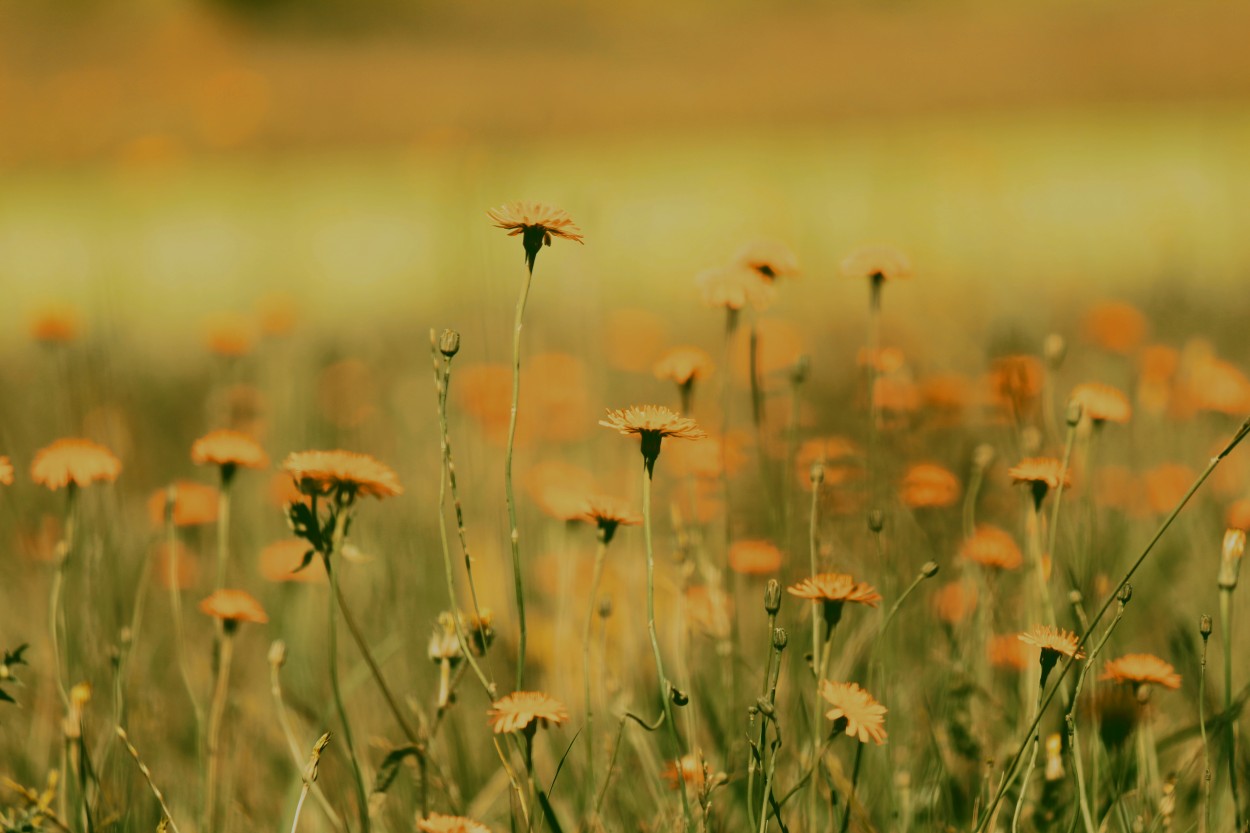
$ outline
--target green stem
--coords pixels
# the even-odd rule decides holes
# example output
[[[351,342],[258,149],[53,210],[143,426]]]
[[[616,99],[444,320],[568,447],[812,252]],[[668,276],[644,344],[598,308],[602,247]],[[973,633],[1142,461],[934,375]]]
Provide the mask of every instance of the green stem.
[[[67,711],[70,706],[67,682],[69,674],[67,652],[61,651],[61,633],[68,629],[64,623],[62,600],[66,573],[73,551],[76,527],[78,486],[72,482],[67,486],[63,535],[57,549],[57,564],[50,592],[49,615],[50,634],[56,681],[63,706]]]
[[[682,768],[682,741],[672,712],[671,685],[665,674],[655,623],[654,576],[655,570],[652,531],[651,490],[651,468],[644,462],[642,493],[645,544],[647,564],[647,609],[648,629],[656,666],[663,713],[676,750],[674,758],[687,833],[694,833],[694,823]]]
[[[608,545],[601,533],[595,555],[592,578],[583,633],[583,673],[585,713],[586,717],[585,732],[587,739],[587,778],[589,785],[589,794],[593,800],[596,793],[595,784],[595,738],[593,729],[594,711],[591,689],[592,670],[591,665],[592,630],[602,573]],[[592,822],[595,817],[592,810]]]
[[[505,492],[510,531],[510,540],[514,585],[519,624],[519,639],[515,690],[523,690],[523,680],[527,643],[527,632],[517,517],[512,475],[520,383],[520,353],[523,316],[532,280],[532,262],[527,271],[515,312],[513,342],[512,393],[505,464]]]
[[[818,599],[811,601],[812,621],[812,668],[815,681],[811,723],[811,747],[813,772],[818,767],[822,748],[823,715],[819,690],[821,679],[822,638],[824,633],[823,606]],[[820,483],[813,480],[809,513],[809,569],[813,579],[818,573],[818,507]],[[817,818],[817,803],[818,791],[817,782],[813,778],[808,801],[808,816],[811,829],[818,829]]]
[[[216,789],[218,780],[220,733],[226,706],[229,679],[233,653],[233,623],[227,623],[224,628],[220,651],[213,696],[210,707],[207,738],[207,760],[204,793],[204,801],[202,829],[208,831],[214,830],[214,819],[216,808]]]
[[[865,744],[862,742],[857,743],[852,772],[851,785],[847,800],[846,808],[840,828],[840,833],[847,833],[852,812],[858,778],[859,774],[863,748]]]
[[[1233,667],[1232,656],[1232,596],[1233,588],[1220,586],[1220,611],[1221,629],[1224,651],[1224,715],[1233,715],[1231,710],[1233,699],[1232,671]],[[1226,727],[1226,747],[1228,763],[1229,785],[1229,793],[1236,821],[1236,830],[1241,831],[1243,827],[1236,768],[1237,754],[1236,719],[1228,719]]]
[[[1204,774],[1200,800],[1199,833],[1207,833],[1210,827],[1210,799],[1212,775],[1210,760],[1210,751],[1207,734],[1205,710],[1206,674],[1208,642],[1210,630],[1209,626],[1210,618],[1204,615],[1201,628],[1202,646],[1200,665],[1199,692],[1198,702],[1199,710],[1199,724],[1203,749]]]
[[[280,680],[280,668],[278,663],[271,661],[271,693],[274,700],[279,722],[297,771],[302,771],[304,764],[301,758],[302,753],[285,707]],[[314,798],[331,824],[336,830],[345,831],[345,826],[318,785],[305,779],[304,784],[306,789],[311,789]]]

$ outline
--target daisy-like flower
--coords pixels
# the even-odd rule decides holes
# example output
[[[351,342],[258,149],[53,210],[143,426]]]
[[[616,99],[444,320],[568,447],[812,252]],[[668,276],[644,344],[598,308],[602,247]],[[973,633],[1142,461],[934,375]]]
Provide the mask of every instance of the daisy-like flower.
[[[776,574],[780,570],[783,560],[782,551],[772,543],[762,540],[741,540],[733,543],[728,554],[728,561],[730,569],[741,575],[767,576]]]
[[[561,702],[542,692],[519,691],[508,695],[494,703],[488,712],[494,733],[499,734],[521,731],[531,735],[540,727],[545,728],[550,724],[561,725],[569,720],[568,708]]]
[[[507,230],[510,237],[521,235],[527,266],[532,273],[537,254],[543,246],[551,246],[553,236],[583,243],[583,235],[565,211],[538,202],[516,201],[488,210],[487,214],[495,223],[496,227]]]
[[[238,467],[262,469],[269,465],[269,457],[253,438],[241,432],[225,429],[213,431],[194,441],[191,448],[191,461],[198,465],[216,465],[221,467],[223,479],[228,479]]]
[[[608,412],[607,419],[598,421],[600,425],[614,429],[624,435],[637,434],[641,439],[641,450],[648,475],[652,475],[655,461],[659,456],[662,440],[666,437],[691,440],[704,439],[707,435],[692,419],[682,417],[664,406],[644,405]]]
[[[734,261],[753,270],[769,281],[784,277],[797,277],[800,273],[796,256],[787,246],[775,240],[758,240],[747,243],[737,254]]]
[[[835,729],[841,728],[846,735],[857,738],[862,744],[870,740],[879,745],[886,743],[887,735],[884,726],[885,714],[889,711],[855,683],[838,683],[822,680],[819,687],[820,695],[832,706],[825,715],[835,722]]]
[[[427,818],[417,818],[417,829],[423,833],[493,833],[487,826],[471,818],[432,813]]]
[[[282,466],[292,477],[301,493],[308,495],[336,495],[350,500],[357,496],[372,496],[379,499],[402,494],[403,490],[394,471],[370,455],[340,450],[324,451],[315,450],[289,453]]]
[[[234,589],[223,589],[215,592],[200,602],[200,610],[210,616],[222,620],[227,627],[236,627],[238,623],[244,621],[262,624],[269,622],[268,616],[258,600],[245,591]]]
[[[900,486],[900,498],[904,504],[912,508],[940,508],[952,505],[959,499],[961,489],[958,477],[947,469],[939,465],[930,463],[921,463],[909,467]]]
[[[1061,656],[1079,659],[1085,658],[1085,651],[1078,649],[1079,639],[1075,633],[1059,628],[1047,626],[1034,626],[1031,631],[1019,634],[1018,638],[1020,642],[1040,648],[1039,662],[1042,670],[1040,685],[1044,686],[1049,673]]]
[[[770,305],[775,296],[775,287],[756,270],[739,265],[731,265],[707,270],[696,276],[695,281],[701,292],[706,306],[726,309],[731,316],[731,323],[736,321],[736,314],[748,305],[761,312]]]
[[[618,526],[634,526],[642,524],[642,517],[636,513],[622,500],[612,497],[600,495],[585,499],[585,511],[582,517],[585,521],[596,524],[600,540],[606,545],[613,539]]]
[[[707,378],[713,372],[714,366],[708,353],[700,348],[692,346],[680,346],[667,350],[654,365],[653,372],[657,379],[671,381],[680,386],[692,385],[695,380]]]
[[[9,458],[0,454],[0,485],[13,485],[14,469]]]
[[[844,604],[849,602],[875,607],[882,597],[872,586],[864,582],[856,583],[851,575],[837,573],[822,573],[803,580],[787,589],[790,595],[822,603],[823,617],[827,628],[831,630],[840,620]]]
[[[911,277],[911,264],[907,257],[896,249],[885,246],[868,246],[854,251],[841,262],[841,271],[847,277],[859,279],[867,278],[876,283],[891,281]]]
[[[1007,471],[1014,484],[1026,484],[1031,488],[1035,506],[1039,507],[1050,489],[1059,487],[1060,483],[1065,487],[1071,486],[1071,478],[1070,471],[1065,471],[1062,461],[1052,458],[1038,458],[1026,458]]]
[[[69,485],[83,487],[97,481],[113,482],[121,472],[121,463],[113,453],[103,446],[86,439],[69,438],[58,440],[37,452],[31,467],[31,476],[35,482],[52,490],[56,490]]]
[[[1181,687],[1181,678],[1172,665],[1153,655],[1152,654],[1129,654],[1108,662],[1101,679],[1114,681],[1118,683],[1142,685],[1153,684],[1175,690]]]
[[[965,559],[990,568],[1001,570],[1016,570],[1022,566],[1023,556],[1015,541],[1009,533],[995,526],[983,524],[978,526],[972,536],[964,541],[960,549],[960,556]]]
[[[1074,388],[1069,401],[1079,403],[1082,409],[1082,416],[1088,418],[1097,427],[1107,422],[1126,424],[1131,417],[1132,407],[1126,395],[1114,387],[1098,383],[1085,383]]]

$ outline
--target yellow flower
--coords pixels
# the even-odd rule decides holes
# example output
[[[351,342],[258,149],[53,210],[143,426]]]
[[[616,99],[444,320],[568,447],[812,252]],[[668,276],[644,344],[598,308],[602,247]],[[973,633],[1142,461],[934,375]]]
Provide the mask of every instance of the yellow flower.
[[[848,736],[855,737],[863,744],[871,740],[880,746],[886,742],[887,734],[884,728],[885,714],[889,711],[855,683],[833,683],[823,679],[819,687],[820,695],[832,706],[825,716],[835,721],[835,726],[844,723],[843,729]]]
[[[540,727],[545,727],[552,723],[559,725],[569,721],[568,709],[563,703],[542,692],[520,691],[510,694],[495,702],[488,712],[494,732],[500,734],[521,731],[533,732]]]

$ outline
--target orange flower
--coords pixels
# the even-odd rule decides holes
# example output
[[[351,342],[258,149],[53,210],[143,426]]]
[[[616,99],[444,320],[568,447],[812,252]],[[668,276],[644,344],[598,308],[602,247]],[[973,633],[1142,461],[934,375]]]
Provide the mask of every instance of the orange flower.
[[[623,435],[638,434],[641,438],[641,449],[649,476],[653,471],[654,463],[660,452],[661,440],[666,437],[694,440],[703,439],[708,435],[691,419],[682,417],[664,406],[644,405],[615,411],[609,410],[607,419],[598,421],[600,425],[615,429]]]
[[[996,667],[1013,670],[1022,670],[1026,668],[1028,660],[1025,648],[1018,636],[1014,634],[993,636],[988,645],[989,662]]]
[[[67,304],[52,304],[38,310],[30,317],[29,331],[31,339],[46,344],[62,344],[72,342],[78,335],[81,325],[81,316],[76,308]]]
[[[766,576],[774,574],[780,570],[783,558],[782,553],[775,545],[763,540],[745,540],[733,542],[728,554],[728,562],[731,570],[742,575]]]
[[[31,467],[31,476],[35,482],[53,490],[72,484],[81,488],[97,481],[113,482],[121,472],[121,463],[113,453],[103,446],[86,439],[69,438],[58,440],[37,452]]]
[[[921,396],[925,405],[937,411],[959,413],[969,405],[972,398],[972,383],[966,376],[956,373],[942,373],[926,377],[921,383]]]
[[[1180,354],[1176,349],[1170,346],[1159,344],[1144,346],[1138,355],[1138,365],[1142,383],[1164,385],[1171,381],[1177,370],[1180,360]]]
[[[830,631],[840,620],[844,604],[850,602],[874,607],[882,598],[872,586],[866,583],[856,583],[851,575],[835,573],[823,573],[803,580],[787,589],[789,593],[798,597],[820,602],[823,610],[823,620]]]
[[[1056,662],[1060,655],[1080,659],[1085,658],[1085,652],[1078,649],[1079,638],[1072,632],[1049,626],[1034,626],[1030,632],[1018,634],[1018,638],[1020,642],[1037,647],[1042,651],[1040,661],[1043,666],[1052,665]]]
[[[525,471],[524,484],[529,495],[544,513],[558,520],[569,521],[581,519],[585,512],[586,495],[597,491],[594,475],[584,468],[559,461],[539,462]]]
[[[1151,654],[1129,654],[1108,662],[1101,680],[1109,679],[1118,683],[1155,684],[1171,689],[1180,689],[1181,678],[1172,665]]]
[[[194,526],[212,523],[217,520],[219,495],[219,491],[214,487],[192,481],[180,480],[173,484],[175,493],[173,511],[173,523],[180,527]],[[148,514],[154,528],[164,525],[167,506],[168,489],[162,488],[152,492],[147,503]]]
[[[1128,399],[1122,392],[1113,387],[1098,383],[1085,383],[1074,388],[1070,397],[1070,401],[1079,403],[1082,408],[1082,417],[1090,419],[1096,425],[1106,422],[1127,423],[1131,417],[1132,409]]]
[[[1147,326],[1146,317],[1135,307],[1125,302],[1106,301],[1094,305],[1087,311],[1083,323],[1084,335],[1093,343],[1111,352],[1127,355],[1133,351],[1145,337]]]
[[[1035,505],[1039,506],[1050,488],[1059,488],[1061,482],[1066,487],[1071,485],[1070,471],[1065,470],[1062,461],[1052,458],[1026,458],[1007,471],[1014,484],[1026,484],[1030,486]]]
[[[1226,525],[1229,527],[1243,530],[1250,531],[1250,498],[1245,498],[1233,502],[1229,507],[1226,514]]]
[[[896,249],[884,246],[868,246],[854,251],[841,262],[841,271],[847,277],[859,279],[868,278],[880,281],[891,281],[911,277],[911,265],[907,257]]]
[[[372,496],[380,499],[404,493],[396,474],[392,469],[369,455],[341,450],[324,451],[315,450],[290,453],[282,466],[291,475],[302,493],[308,495],[336,493],[347,497]]]
[[[297,538],[288,538],[269,544],[261,550],[259,560],[259,572],[264,579],[273,582],[326,583],[325,571],[314,565],[295,572],[303,562],[306,554],[311,549],[307,541]]]
[[[599,495],[584,499],[582,519],[596,524],[600,538],[605,544],[610,543],[618,527],[623,525],[628,526],[641,524],[642,518],[636,513],[622,500],[608,496]]]
[[[678,772],[678,761],[668,760],[662,774],[672,790],[678,789],[680,780],[701,790],[706,780],[706,773],[705,766],[701,759],[694,754],[684,754],[680,760],[680,776]]]
[[[488,712],[494,732],[500,734],[521,731],[531,733],[552,723],[559,725],[569,721],[568,709],[564,704],[542,692],[518,691],[496,701]]]
[[[952,505],[959,499],[961,488],[957,476],[942,466],[930,463],[920,463],[910,467],[904,476],[900,489],[900,497],[903,503],[912,508],[932,507],[939,508]]]
[[[765,310],[771,303],[775,294],[774,286],[753,269],[737,265],[708,269],[696,276],[696,283],[702,292],[704,305],[715,308],[723,308],[735,313],[748,305],[758,310]]]
[[[874,351],[866,347],[861,347],[857,353],[857,364],[861,367],[875,369],[878,373],[887,374],[893,373],[903,370],[906,365],[906,358],[902,350],[896,347],[883,347]]]
[[[243,315],[236,313],[220,313],[206,318],[204,325],[205,341],[210,351],[220,356],[234,358],[246,355],[251,351],[255,341],[255,333],[251,322]]]
[[[255,598],[245,591],[233,589],[223,589],[215,592],[200,602],[199,606],[201,611],[210,616],[234,624],[245,621],[263,624],[269,622],[268,617],[260,603]]]
[[[298,318],[297,311],[297,302],[294,296],[285,292],[271,292],[256,300],[255,309],[261,330],[266,336],[275,337],[287,335],[294,329]]]
[[[1193,405],[1199,409],[1241,417],[1250,407],[1250,379],[1236,366],[1226,361],[1212,358],[1193,368],[1185,386]]]
[[[713,372],[714,366],[707,352],[697,347],[689,346],[674,347],[663,354],[654,366],[653,371],[656,378],[662,380],[669,380],[678,385],[687,385],[698,379],[704,379]]]
[[[1021,567],[1023,560],[1021,552],[1011,535],[1003,529],[993,526],[984,524],[978,525],[973,535],[964,541],[960,549],[960,556],[964,559],[991,568],[1002,570],[1015,570]]]
[[[507,230],[510,237],[521,235],[527,266],[532,271],[536,257],[542,246],[550,246],[554,237],[568,239],[579,243],[583,243],[583,235],[565,211],[538,202],[516,201],[486,211],[487,215],[495,222],[496,227]]]
[[[417,818],[417,829],[423,833],[491,833],[490,829],[485,825],[467,817],[445,815],[437,813],[433,813],[423,819]]]
[[[0,484],[5,485],[12,485],[14,476],[14,469],[9,458],[0,454]]]
[[[797,277],[800,273],[797,259],[793,252],[782,243],[772,240],[758,240],[747,243],[734,258],[735,262],[754,270],[767,280],[773,280],[783,277]]]
[[[270,465],[268,456],[256,441],[248,435],[237,431],[224,429],[213,431],[195,440],[191,448],[191,461],[198,465],[216,465],[226,468],[242,467],[262,469]]]
[[[857,738],[862,744],[871,740],[880,746],[886,742],[887,734],[884,728],[885,714],[889,711],[855,683],[833,683],[827,680],[822,680],[819,687],[820,695],[832,706],[825,716],[835,721],[835,728],[840,726],[846,735]]]
[[[990,378],[993,393],[1001,404],[1010,408],[1013,414],[1017,416],[1027,411],[1041,393],[1044,375],[1044,369],[1041,360],[1032,355],[1008,355],[993,360]]]
[[[975,609],[977,602],[977,593],[974,587],[970,587],[959,581],[953,581],[943,585],[933,593],[932,601],[936,614],[940,620],[950,625],[956,625],[965,620]]]

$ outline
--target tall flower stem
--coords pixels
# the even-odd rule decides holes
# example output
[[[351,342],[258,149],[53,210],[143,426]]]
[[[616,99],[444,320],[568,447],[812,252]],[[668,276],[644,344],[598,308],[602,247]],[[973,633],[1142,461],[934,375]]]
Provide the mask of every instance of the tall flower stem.
[[[67,658],[61,648],[61,633],[66,630],[62,605],[65,577],[72,554],[76,527],[78,486],[72,482],[67,485],[63,532],[62,538],[56,549],[57,564],[51,587],[49,607],[49,627],[57,687],[64,707],[69,709],[70,701],[66,682],[69,672]]]
[[[1200,732],[1202,741],[1204,770],[1201,791],[1199,823],[1199,833],[1207,833],[1210,827],[1210,799],[1212,776],[1205,708],[1207,652],[1211,626],[1211,618],[1204,614],[1200,621],[1200,632],[1202,640],[1198,699]]]
[[[204,801],[202,829],[206,831],[214,830],[219,759],[220,733],[226,706],[229,681],[233,652],[235,623],[223,620],[224,626],[216,672],[216,679],[209,714],[207,738],[207,759],[204,792]]]
[[[1232,681],[1232,642],[1233,638],[1232,625],[1232,587],[1220,586],[1220,620],[1224,659],[1224,715],[1232,715],[1233,690]],[[1237,753],[1236,720],[1230,718],[1227,722],[1225,740],[1228,763],[1229,792],[1236,821],[1236,830],[1242,830],[1243,823],[1236,769]]]
[[[271,648],[270,656],[271,682],[271,691],[280,724],[295,766],[302,771],[304,765],[302,754],[286,709],[282,692],[280,677],[281,658],[275,659],[275,650]],[[321,789],[316,783],[304,778],[305,789],[309,790],[334,829],[340,831],[347,831],[345,826]],[[280,651],[284,653],[284,647]]]
[[[1207,465],[1176,504],[1091,620],[1089,627],[1074,647],[1079,650],[1088,640],[1093,629],[1108,611],[1120,592],[1149,556],[1156,545],[1193,496],[1217,467],[1250,433],[1250,419],[1246,419],[1219,453],[1211,458]],[[1060,689],[1060,684],[1075,661],[1070,658],[1063,665],[1059,672],[1059,676],[1027,730],[1025,739],[1008,763],[1007,773],[1014,771],[1039,723],[1045,707]],[[974,833],[983,831],[1006,794],[1006,778],[974,829]]]
[[[850,788],[846,804],[846,808],[840,828],[840,833],[845,833],[848,829],[853,807],[856,789],[860,768],[863,749],[865,744],[862,742],[858,742],[853,764]]]
[[[181,611],[181,596],[178,573],[177,532],[173,517],[176,494],[176,487],[172,485],[167,490],[165,509],[165,526],[167,569],[167,582],[170,594],[171,617],[173,621],[173,647],[183,684],[195,718],[197,735],[197,750],[202,750],[204,730],[204,715],[203,708],[195,692],[186,653]]]
[[[334,702],[343,729],[345,744],[352,769],[357,796],[358,812],[362,833],[369,833],[370,827],[368,796],[361,767],[357,757],[350,723],[342,696],[338,670],[337,643],[337,619],[336,600],[339,594],[337,571],[332,568],[331,563],[333,556],[340,551],[346,517],[345,513],[337,519],[329,552],[323,553],[323,564],[333,590],[328,596],[328,634],[329,644],[328,653],[329,671]],[[317,517],[315,495],[312,503],[313,517]]]
[[[231,466],[222,466],[220,491],[218,497],[217,540],[215,590],[221,590],[226,586],[228,562],[231,509],[230,492],[233,472]]]
[[[649,462],[644,457],[644,468],[642,484],[642,505],[647,566],[647,609],[648,629],[656,666],[664,717],[675,747],[674,758],[687,833],[693,833],[695,827],[684,778],[681,777],[683,752],[682,743],[672,709],[671,684],[665,674],[655,623],[654,577],[654,558],[652,529],[651,486],[653,457]]]
[[[509,524],[514,586],[519,625],[519,639],[515,690],[522,690],[527,643],[527,632],[516,506],[513,487],[513,465],[520,383],[520,353],[523,316],[532,280],[533,262],[531,258],[516,307],[514,323],[512,375],[512,393],[505,463],[505,492]]]
[[[823,654],[822,639],[824,634],[823,605],[817,598],[812,600],[812,667],[815,683],[811,721],[811,748],[813,773],[817,770],[822,752],[822,740],[823,716],[819,688],[822,677],[821,659]],[[823,479],[823,470],[818,465],[813,467],[811,482],[812,490],[809,511],[809,562],[810,576],[818,575],[818,509],[820,485]],[[816,829],[818,783],[814,776],[809,794],[808,817],[812,829]]]
[[[594,560],[593,572],[583,632],[583,679],[585,710],[585,726],[584,731],[587,737],[587,776],[589,795],[592,802],[596,793],[595,784],[595,760],[596,756],[595,739],[593,728],[594,716],[593,699],[591,695],[591,681],[592,677],[591,660],[592,627],[596,609],[600,583],[608,545],[600,532],[600,539],[598,543]],[[592,810],[592,822],[594,814]]]
[[[875,506],[879,498],[878,487],[880,462],[877,458],[879,412],[876,390],[878,375],[878,361],[880,349],[880,323],[882,288],[884,284],[884,276],[878,272],[870,277],[870,293],[868,323],[869,375],[868,386],[869,408],[869,420],[867,462],[870,481],[870,504]]]

